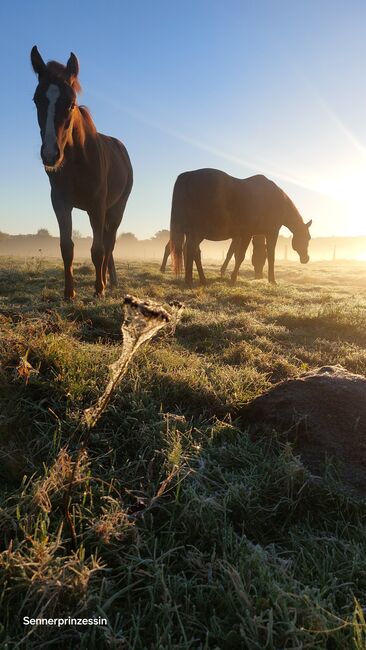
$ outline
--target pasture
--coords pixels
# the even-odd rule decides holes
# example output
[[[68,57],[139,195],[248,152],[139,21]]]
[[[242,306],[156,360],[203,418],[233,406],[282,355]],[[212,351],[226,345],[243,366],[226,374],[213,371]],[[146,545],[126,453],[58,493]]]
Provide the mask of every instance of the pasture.
[[[246,262],[235,287],[219,277],[219,267],[207,266],[208,286],[187,288],[170,273],[161,276],[158,264],[116,263],[120,286],[98,300],[93,297],[94,270],[90,262],[75,264],[76,301],[64,303],[62,262],[32,258],[24,261],[0,258],[0,344],[1,366],[0,399],[1,500],[0,505],[1,551],[0,560],[1,648],[97,648],[174,650],[221,649],[363,649],[366,645],[365,601],[366,585],[366,503],[346,493],[330,460],[325,478],[314,478],[280,435],[252,441],[236,420],[236,409],[277,382],[322,365],[339,363],[352,372],[366,374],[366,263],[277,263],[277,286],[252,279],[252,267]],[[118,356],[120,347],[121,303],[126,292],[164,304],[179,298],[186,307],[175,333],[164,330],[139,350],[116,394],[91,435],[87,451],[79,457],[77,426],[82,410],[97,400],[107,381],[108,367]],[[107,617],[108,627],[24,627],[22,617],[70,617]],[[75,549],[64,514],[67,497],[77,543]]]

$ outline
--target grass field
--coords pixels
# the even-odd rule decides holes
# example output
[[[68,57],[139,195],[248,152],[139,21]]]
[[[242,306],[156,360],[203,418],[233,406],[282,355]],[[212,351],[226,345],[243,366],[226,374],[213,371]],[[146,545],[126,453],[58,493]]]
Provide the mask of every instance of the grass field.
[[[0,648],[217,649],[366,649],[366,502],[347,495],[330,469],[323,481],[315,480],[276,432],[253,443],[234,417],[238,407],[281,380],[320,365],[339,363],[351,371],[366,375],[366,263],[278,264],[276,287],[251,279],[252,269],[246,265],[235,288],[218,278],[218,268],[208,267],[209,287],[187,289],[169,273],[162,277],[156,264],[119,264],[120,287],[98,301],[93,298],[93,268],[82,262],[75,267],[77,297],[73,304],[62,302],[62,264],[38,259],[0,259],[0,453],[0,536]],[[90,437],[87,453],[78,454],[78,425],[82,411],[99,397],[108,377],[108,365],[119,356],[122,297],[128,293],[164,304],[175,298],[185,302],[184,315],[173,336],[167,329],[138,351],[121,386]],[[107,617],[108,627],[24,627],[23,617],[70,617]],[[74,547],[65,513],[66,497],[78,543]]]

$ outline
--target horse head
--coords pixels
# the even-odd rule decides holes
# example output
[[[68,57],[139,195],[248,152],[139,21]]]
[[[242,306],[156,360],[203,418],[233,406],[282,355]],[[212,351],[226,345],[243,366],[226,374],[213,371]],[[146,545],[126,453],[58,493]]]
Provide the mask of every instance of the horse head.
[[[300,258],[300,263],[305,264],[309,262],[308,248],[309,242],[311,238],[310,234],[309,229],[312,224],[312,219],[307,224],[303,223],[297,227],[293,235],[292,242],[292,247],[298,254]]]
[[[72,127],[77,94],[81,89],[78,79],[79,67],[77,58],[72,52],[66,66],[52,60],[46,64],[43,60],[35,45],[31,52],[31,61],[34,72],[38,75],[38,83],[33,100],[36,106],[42,142],[40,154],[47,171],[56,171],[62,165],[65,147],[70,138]]]

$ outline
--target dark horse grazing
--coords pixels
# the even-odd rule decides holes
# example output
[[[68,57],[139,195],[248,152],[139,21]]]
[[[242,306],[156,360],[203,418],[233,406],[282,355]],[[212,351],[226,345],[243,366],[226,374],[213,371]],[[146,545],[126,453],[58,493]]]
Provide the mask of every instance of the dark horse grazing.
[[[176,181],[173,192],[170,235],[173,263],[176,273],[180,273],[182,268],[182,247],[185,236],[187,246],[185,274],[185,281],[189,287],[192,283],[193,259],[201,241],[207,239],[216,241],[231,238],[241,238],[241,247],[237,254],[231,280],[235,281],[247,247],[253,235],[264,235],[267,243],[268,278],[271,283],[275,283],[274,268],[275,248],[280,228],[284,225],[293,233],[292,248],[299,253],[301,264],[309,261],[308,250],[310,220],[306,225],[291,199],[273,182],[262,175],[253,176],[246,179],[237,179],[221,171],[213,169],[200,169],[181,174]],[[201,282],[205,281],[202,267],[198,271]]]
[[[265,236],[255,235],[252,239],[253,247],[252,260],[252,264],[254,268],[254,275],[255,279],[261,279],[263,276],[263,268],[267,257]],[[233,255],[238,254],[241,248],[241,239],[238,240],[234,239],[232,241],[223,264],[220,271],[222,277],[224,277],[227,267]],[[165,246],[163,258],[160,271],[165,274],[167,262],[171,253],[171,242],[169,241]],[[183,249],[183,256],[185,257],[186,246],[184,242]],[[198,249],[200,256],[201,254],[200,248]],[[244,255],[245,257],[246,250],[245,249]],[[195,256],[194,260],[197,264]]]
[[[106,275],[108,267],[111,284],[116,286],[117,280],[113,257],[116,234],[133,184],[133,173],[127,150],[121,142],[115,138],[98,133],[89,112],[85,107],[76,105],[77,94],[81,89],[78,77],[79,65],[76,57],[72,52],[66,66],[54,61],[44,62],[35,45],[31,52],[31,62],[39,81],[34,96],[42,140],[41,157],[51,185],[51,200],[59,224],[60,234],[60,244],[65,270],[65,298],[69,299],[75,296],[72,269],[73,257],[72,224],[72,207],[87,211],[93,231],[93,241],[91,253],[96,272],[95,290],[97,295],[103,295],[106,284]]]

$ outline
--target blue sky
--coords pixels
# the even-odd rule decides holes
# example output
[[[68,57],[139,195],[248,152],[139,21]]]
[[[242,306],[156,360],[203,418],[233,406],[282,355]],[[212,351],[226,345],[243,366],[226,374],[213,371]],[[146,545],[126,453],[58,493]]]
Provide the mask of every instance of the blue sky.
[[[30,48],[36,43],[45,60],[55,59],[65,63],[71,50],[80,58],[81,102],[89,107],[99,131],[119,137],[127,146],[134,169],[135,182],[120,231],[132,231],[140,237],[152,236],[157,230],[169,227],[171,195],[175,177],[184,170],[212,166],[242,178],[262,171],[288,192],[306,220],[313,218],[312,235],[366,234],[366,3],[362,1],[314,0],[205,0],[75,1],[71,3],[16,0],[0,4],[2,79],[0,173],[0,229],[9,233],[34,232],[42,226],[57,235],[57,223],[50,204],[48,180],[39,158],[40,139],[32,97],[37,82],[29,61]],[[87,214],[75,210],[74,227],[84,234],[91,233]]]

